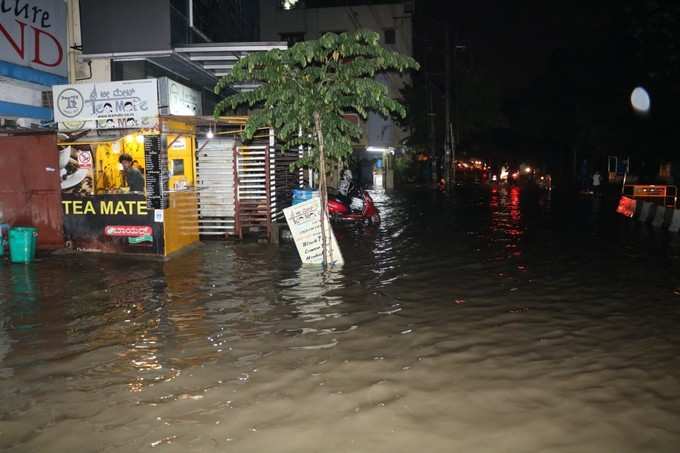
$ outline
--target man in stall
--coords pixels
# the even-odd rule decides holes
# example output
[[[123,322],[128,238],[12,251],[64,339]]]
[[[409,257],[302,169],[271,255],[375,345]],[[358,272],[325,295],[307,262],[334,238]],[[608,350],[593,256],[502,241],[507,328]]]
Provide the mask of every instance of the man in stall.
[[[144,177],[140,170],[134,167],[133,164],[134,160],[130,154],[124,153],[119,156],[119,161],[123,167],[123,170],[130,192],[144,192],[144,188],[145,184]]]

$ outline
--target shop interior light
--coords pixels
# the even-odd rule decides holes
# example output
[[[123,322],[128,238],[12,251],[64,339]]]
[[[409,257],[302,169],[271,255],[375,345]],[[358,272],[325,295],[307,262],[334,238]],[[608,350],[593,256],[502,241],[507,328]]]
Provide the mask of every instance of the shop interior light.
[[[144,135],[142,134],[138,134],[136,137],[136,139],[137,143],[142,144],[144,143]]]
[[[206,136],[208,139],[212,139],[214,136],[214,131],[216,131],[217,127],[216,123],[214,121],[213,123],[209,128],[208,133],[207,131]]]

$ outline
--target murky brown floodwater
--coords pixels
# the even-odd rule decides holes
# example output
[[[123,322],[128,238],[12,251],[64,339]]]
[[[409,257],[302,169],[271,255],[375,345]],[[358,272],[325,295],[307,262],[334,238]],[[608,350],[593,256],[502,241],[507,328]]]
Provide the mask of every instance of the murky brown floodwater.
[[[379,230],[337,231],[348,266],[330,273],[300,266],[293,246],[208,244],[180,259],[162,264],[99,256],[51,257],[29,266],[0,264],[0,449],[19,452],[447,452],[680,452],[680,280],[677,239],[619,219],[592,201],[554,203],[513,192],[464,193],[455,201],[426,192],[377,196],[384,221]]]

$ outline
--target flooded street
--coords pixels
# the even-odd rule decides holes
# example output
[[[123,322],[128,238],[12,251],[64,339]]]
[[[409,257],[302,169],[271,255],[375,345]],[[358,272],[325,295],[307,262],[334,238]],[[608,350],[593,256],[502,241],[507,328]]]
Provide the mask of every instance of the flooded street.
[[[677,238],[617,217],[609,205],[589,199],[560,201],[506,190],[468,190],[451,197],[421,191],[375,195],[384,222],[376,229],[338,229],[337,234],[347,265],[325,274],[315,267],[302,267],[291,242],[277,246],[212,242],[167,263],[88,255],[47,257],[30,266],[0,264],[0,450],[15,452],[416,452],[680,452],[680,246]]]

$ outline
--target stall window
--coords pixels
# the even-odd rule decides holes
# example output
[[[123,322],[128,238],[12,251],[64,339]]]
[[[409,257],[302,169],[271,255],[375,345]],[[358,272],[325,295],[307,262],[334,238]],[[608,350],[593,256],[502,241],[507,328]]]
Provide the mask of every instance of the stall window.
[[[176,136],[172,135],[168,135],[167,140],[169,145],[168,150],[168,154],[169,186],[171,190],[181,190],[194,186],[194,174],[193,170],[194,164],[194,141],[193,136],[185,135]]]
[[[394,28],[386,28],[388,29],[384,29],[384,40],[385,44],[395,44],[396,41],[395,30]]]
[[[144,136],[140,134],[130,134],[122,139],[98,144],[95,150],[96,176],[96,187],[97,193],[115,193],[144,192],[145,171],[144,166]],[[129,158],[125,163],[121,163],[121,155]]]
[[[337,35],[344,33],[344,30],[327,30],[321,32],[320,35],[321,36],[325,35],[327,33],[333,33]]]
[[[172,170],[172,176],[183,176],[184,174],[184,159],[173,159]]]
[[[285,41],[288,45],[289,47],[299,42],[301,42],[305,40],[305,33],[303,32],[296,32],[292,33],[281,33],[280,36],[281,41]]]

